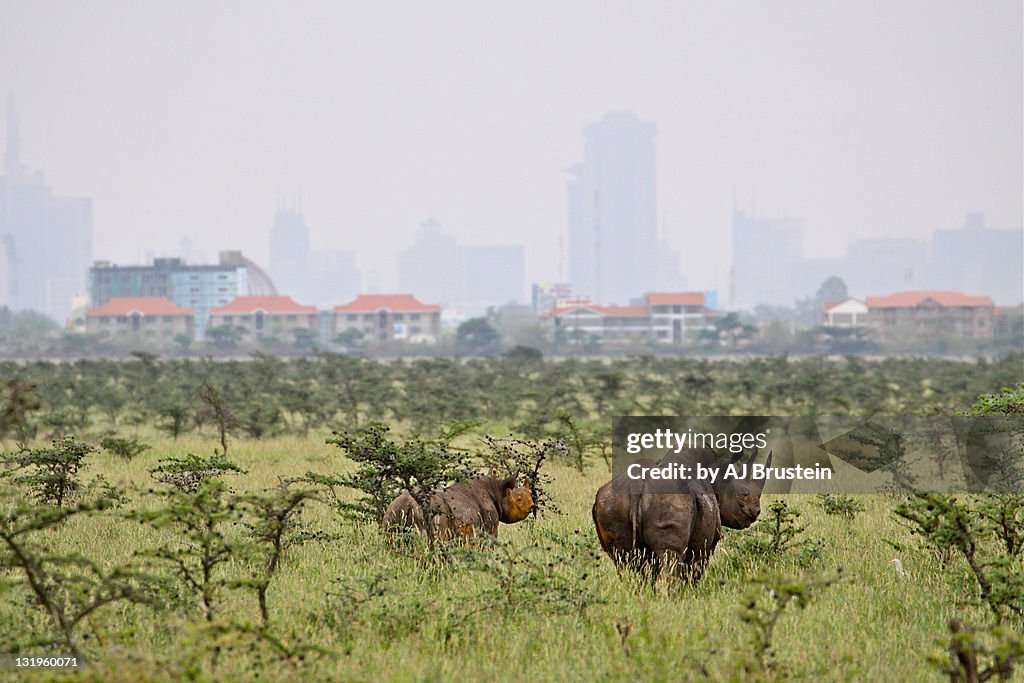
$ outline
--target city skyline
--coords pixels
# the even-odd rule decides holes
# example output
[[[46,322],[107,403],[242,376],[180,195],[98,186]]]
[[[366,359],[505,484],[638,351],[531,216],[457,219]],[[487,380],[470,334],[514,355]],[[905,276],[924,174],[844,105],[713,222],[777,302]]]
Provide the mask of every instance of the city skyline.
[[[847,242],[843,258],[805,258],[802,222],[794,217],[762,217],[733,207],[730,275],[724,299],[727,309],[753,310],[757,305],[788,306],[808,297],[825,278],[840,276],[853,296],[934,288],[986,295],[1003,305],[1017,304],[1024,289],[1024,269],[1019,264],[1024,248],[1024,230],[989,228],[983,212],[968,212],[962,229],[934,229],[926,242],[905,238],[872,238]],[[678,253],[657,236],[653,217],[656,212],[654,126],[627,112],[612,112],[584,129],[586,144],[584,161],[569,168],[567,207],[571,288],[574,296],[604,303],[634,302],[651,291],[685,291],[687,278],[678,272]],[[45,184],[42,170],[31,171],[21,163],[18,113],[8,98],[4,174],[0,176],[0,232],[3,236],[0,304],[41,311],[58,321],[67,320],[83,287],[79,272],[90,260],[92,246],[91,199],[62,197]],[[482,314],[492,306],[522,302],[526,286],[524,248],[520,245],[464,245],[442,228],[432,216],[421,224],[414,243],[398,252],[399,291],[418,294],[455,312],[457,317]],[[283,294],[325,308],[376,288],[362,285],[355,251],[313,248],[300,202],[279,202],[269,234],[271,272]],[[93,306],[107,301],[110,293],[97,297],[96,272],[125,273],[130,280],[112,286],[145,295],[128,281],[149,272],[164,273],[168,281],[156,289],[175,291],[174,302],[196,306],[196,337],[203,338],[209,301],[228,302],[233,291],[247,289],[244,279],[226,289],[224,279],[234,277],[233,266],[218,275],[227,261],[241,266],[241,251],[220,252],[221,267],[200,265],[207,262],[186,236],[180,240],[177,253],[154,259],[152,267],[139,263],[111,268],[108,260],[97,259],[88,282]],[[182,280],[173,284],[167,263],[177,263]],[[199,282],[207,269],[212,280]],[[962,256],[974,251],[975,262]]]
[[[900,3],[822,6],[818,3],[604,6],[526,3],[498,10],[468,5],[416,6],[308,4],[302,11],[269,4],[227,4],[219,14],[196,4],[172,8],[104,2],[82,5],[0,2],[0,94],[15,93],[22,113],[22,159],[64,194],[92,196],[96,257],[127,263],[174,247],[183,235],[208,254],[236,247],[267,264],[269,217],[278,197],[301,196],[312,244],[357,251],[365,276],[387,291],[397,284],[396,253],[411,242],[423,216],[436,215],[463,244],[523,243],[529,282],[565,279],[565,168],[583,156],[582,127],[609,111],[628,110],[657,125],[658,235],[679,251],[692,289],[727,289],[731,211],[735,203],[759,215],[802,217],[807,257],[840,256],[847,242],[889,235],[922,240],[935,229],[956,228],[965,212],[985,211],[992,226],[1021,224],[1021,8],[1019,3]]]
[[[721,291],[726,307],[750,310],[757,304],[787,306],[813,292],[819,282],[832,275],[840,276],[858,295],[928,286],[991,294],[1002,304],[1016,304],[1013,292],[1020,292],[1024,271],[1016,262],[1024,230],[986,227],[984,212],[969,212],[963,229],[933,229],[926,242],[903,237],[869,238],[845,243],[845,257],[819,258],[804,256],[802,220],[791,217],[765,217],[732,208],[732,251],[727,284]],[[567,207],[569,247],[567,270],[577,281],[573,294],[608,303],[629,302],[646,292],[687,290],[687,277],[678,271],[678,254],[665,239],[657,239],[652,217],[657,207],[653,192],[654,124],[641,122],[631,112],[610,112],[599,122],[583,129],[587,142],[584,162],[569,167]],[[432,216],[422,223],[415,241],[397,253],[398,285],[389,291],[417,292],[448,307],[479,314],[489,306],[525,301],[525,262],[522,245],[458,245],[455,236],[439,233],[440,224]],[[44,269],[37,276],[52,284],[33,288],[19,282],[32,280],[10,264],[18,253],[19,229],[11,219],[26,212],[17,187],[27,187],[39,200],[31,214],[62,216],[61,206],[86,208],[83,229],[47,218],[47,229],[68,232],[68,239],[56,240],[72,261],[91,249],[90,198],[62,198],[44,184],[42,170],[29,171],[21,162],[17,111],[8,98],[5,155],[5,215],[15,230],[8,234],[6,286],[0,292],[9,305],[39,309],[58,319],[71,309],[73,296],[83,290],[72,267],[50,277]],[[279,201],[269,233],[269,269],[282,291],[322,307],[360,293],[382,290],[373,284],[374,270],[364,284],[354,251],[335,249],[313,249],[300,201]],[[623,261],[634,246],[632,261],[650,264],[646,280],[629,278],[636,266],[620,268],[614,258],[598,265],[580,257],[597,246],[586,226],[602,225],[605,247]],[[185,235],[176,248],[161,254],[195,265],[211,262]],[[579,273],[591,267],[596,275],[603,269],[618,288],[612,295],[599,289],[599,281],[579,282]],[[974,246],[990,267],[964,264],[960,256]],[[595,196],[595,206],[586,212],[579,199],[584,195]],[[644,231],[629,230],[637,215],[646,217]],[[494,275],[488,286],[474,285],[470,279]],[[136,265],[158,257],[151,249]],[[36,292],[27,298],[18,294],[19,288]],[[604,196],[604,207],[598,212],[596,197]]]

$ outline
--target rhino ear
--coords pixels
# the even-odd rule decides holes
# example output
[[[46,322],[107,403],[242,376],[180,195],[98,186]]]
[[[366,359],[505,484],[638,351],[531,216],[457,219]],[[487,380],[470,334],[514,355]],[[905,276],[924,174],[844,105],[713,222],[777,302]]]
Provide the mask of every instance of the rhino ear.
[[[528,489],[526,490],[531,490],[532,485],[531,483],[531,479],[527,476],[524,481],[523,488]]]
[[[498,476],[496,468],[493,465],[490,470],[490,477],[496,479],[498,478]]]
[[[518,473],[515,473],[501,480],[500,481],[500,488],[503,490],[510,490],[515,488]]]

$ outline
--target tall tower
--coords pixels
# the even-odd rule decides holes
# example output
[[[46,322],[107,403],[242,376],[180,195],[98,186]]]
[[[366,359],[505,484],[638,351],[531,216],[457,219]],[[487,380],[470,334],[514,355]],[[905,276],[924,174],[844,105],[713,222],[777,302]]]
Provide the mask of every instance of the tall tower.
[[[277,210],[270,236],[270,273],[280,294],[291,296],[300,302],[308,296],[310,247],[309,230],[301,211],[294,204],[290,206],[282,206]]]
[[[655,150],[654,139],[656,128],[653,123],[643,122],[630,112],[611,112],[599,122],[585,126],[584,162],[570,168],[573,177],[568,182],[568,205],[570,278],[574,292],[599,302],[625,304],[653,288],[655,282],[657,231]]]
[[[730,282],[730,305],[751,310],[756,304],[791,306],[799,294],[794,287],[794,274],[802,257],[802,229],[800,220],[786,216],[779,218],[759,217],[734,208],[732,220],[732,266]]]
[[[13,94],[7,97],[6,118],[6,137],[4,170],[8,178],[13,178],[20,174],[20,153],[19,122]]]
[[[454,237],[441,231],[441,225],[432,215],[421,224],[417,231],[414,244],[399,253],[398,268],[399,287],[403,292],[412,293],[424,301],[451,305],[459,298],[457,294],[459,277],[457,270],[458,248]]]
[[[92,241],[91,200],[83,197],[68,197],[55,194],[45,183],[41,172],[26,173],[22,167],[20,157],[19,120],[13,96],[8,96],[6,111],[6,143],[4,157],[4,175],[0,177],[0,238],[3,248],[3,266],[0,271],[6,282],[5,304],[14,309],[31,309],[42,312],[62,323],[67,321],[72,301],[85,291],[89,266],[92,260]]]

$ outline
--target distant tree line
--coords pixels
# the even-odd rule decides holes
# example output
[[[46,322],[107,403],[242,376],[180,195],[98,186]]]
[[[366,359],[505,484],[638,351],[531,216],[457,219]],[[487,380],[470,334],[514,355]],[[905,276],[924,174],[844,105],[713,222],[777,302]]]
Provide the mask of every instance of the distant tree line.
[[[870,361],[851,355],[843,359],[770,357],[731,362],[643,356],[613,360],[546,360],[536,348],[519,347],[487,359],[436,358],[383,362],[329,353],[288,360],[258,353],[245,360],[173,360],[138,352],[128,361],[85,359],[72,362],[0,362],[0,439],[17,440],[134,432],[140,427],[154,427],[173,437],[198,429],[219,432],[222,440],[337,429],[356,429],[378,421],[389,421],[413,432],[428,433],[450,420],[474,420],[504,427],[533,440],[557,436],[574,446],[579,461],[600,450],[612,414],[737,414],[952,414],[979,394],[1021,381],[1022,356],[1014,355],[967,364],[943,359],[898,358]]]

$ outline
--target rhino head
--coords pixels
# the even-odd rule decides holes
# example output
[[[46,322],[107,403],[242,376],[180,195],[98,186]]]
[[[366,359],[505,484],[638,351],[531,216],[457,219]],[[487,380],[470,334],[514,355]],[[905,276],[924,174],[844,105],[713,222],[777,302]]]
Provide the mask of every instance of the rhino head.
[[[749,477],[745,479],[732,479],[724,480],[714,486],[714,490],[719,506],[722,525],[729,528],[738,529],[746,528],[755,522],[759,516],[760,510],[760,499],[766,479],[754,479]],[[765,467],[770,467],[773,453],[769,452]]]
[[[534,502],[529,477],[525,481],[523,486],[517,487],[518,472],[499,481],[499,518],[501,522],[510,524],[524,520],[534,508]]]

